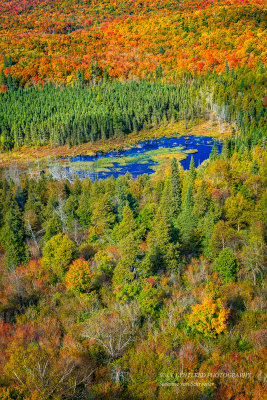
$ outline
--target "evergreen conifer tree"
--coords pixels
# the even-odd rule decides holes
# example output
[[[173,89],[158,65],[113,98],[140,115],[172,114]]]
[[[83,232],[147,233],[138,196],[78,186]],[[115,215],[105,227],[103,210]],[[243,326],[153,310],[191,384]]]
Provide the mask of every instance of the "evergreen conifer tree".
[[[162,207],[160,207],[155,217],[152,231],[148,234],[148,247],[149,245],[148,257],[152,266],[153,273],[156,273],[161,270],[172,270],[177,271],[179,258],[178,243],[174,243],[172,227],[167,217],[165,212]]]
[[[28,258],[28,252],[24,242],[26,235],[22,218],[21,212],[16,202],[13,202],[10,208],[6,214],[4,219],[4,223],[3,227],[1,231],[1,243],[5,251],[5,258],[6,264],[8,268],[13,269],[20,264],[26,262]]]
[[[189,182],[193,185],[194,182],[196,177],[196,173],[195,164],[193,156],[191,156],[189,171]]]
[[[2,69],[1,72],[0,80],[2,85],[5,85],[3,86],[7,85],[7,79],[4,72],[4,69]]]
[[[179,173],[179,169],[177,160],[174,157],[171,162],[171,193],[172,211],[175,217],[176,216],[177,216],[181,210],[181,182]]]
[[[254,160],[251,168],[251,173],[255,175],[257,175],[259,171],[259,168],[256,160]]]
[[[210,160],[214,161],[215,160],[218,158],[219,154],[218,148],[216,140],[214,140],[214,142],[210,155]]]
[[[130,233],[135,231],[137,227],[137,225],[134,219],[133,211],[131,209],[128,203],[127,203],[123,210],[122,215],[122,220],[119,224],[117,228],[117,233],[116,235],[118,240],[120,240],[128,236]]]
[[[62,222],[59,216],[55,213],[54,213],[52,217],[48,219],[48,220],[45,226],[45,232],[44,239],[46,242],[48,241],[54,236],[62,232]]]
[[[193,215],[193,209],[194,205],[193,196],[193,184],[190,182],[188,186],[185,198],[182,204],[182,208],[181,213],[179,219],[180,225],[180,229],[183,241],[186,243],[189,241],[192,234],[196,225],[196,221]]]

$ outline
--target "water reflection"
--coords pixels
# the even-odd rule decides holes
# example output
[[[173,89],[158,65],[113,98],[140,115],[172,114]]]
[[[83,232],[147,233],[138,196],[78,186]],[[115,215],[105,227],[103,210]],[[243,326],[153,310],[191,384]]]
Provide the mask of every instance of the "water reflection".
[[[107,153],[99,153],[93,156],[82,155],[69,158],[69,162],[75,167],[66,167],[67,170],[73,169],[78,176],[82,179],[89,176],[93,181],[96,179],[104,179],[113,176],[116,178],[129,172],[134,178],[145,173],[151,174],[156,171],[151,168],[159,164],[155,159],[155,151],[165,149],[170,149],[170,152],[174,151],[180,151],[185,154],[189,150],[197,150],[197,152],[191,154],[187,154],[187,158],[179,162],[185,170],[189,169],[191,156],[193,156],[196,166],[200,165],[204,160],[208,159],[214,143],[214,139],[210,137],[178,136],[170,138],[163,137],[159,139],[150,140],[146,140],[128,148],[120,151],[114,151]],[[218,150],[221,151],[222,144],[217,141]],[[88,164],[88,169],[86,164]]]

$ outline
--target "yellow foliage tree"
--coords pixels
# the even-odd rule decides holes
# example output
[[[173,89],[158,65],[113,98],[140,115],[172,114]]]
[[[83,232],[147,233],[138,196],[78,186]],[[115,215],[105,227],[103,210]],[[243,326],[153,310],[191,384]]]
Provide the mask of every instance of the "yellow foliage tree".
[[[94,274],[90,270],[89,263],[82,259],[76,259],[71,265],[66,275],[65,280],[66,285],[68,290],[77,292],[82,293],[88,293],[91,289],[93,284]]]
[[[43,249],[43,255],[42,264],[47,270],[51,270],[57,277],[62,278],[65,272],[72,261],[75,257],[76,251],[76,244],[66,235],[61,233],[52,237],[46,244]]]
[[[220,333],[226,332],[227,324],[226,326],[229,310],[225,309],[220,298],[214,300],[211,296],[207,296],[202,303],[192,306],[192,312],[189,316],[188,321],[188,326],[192,329],[197,331],[207,337],[215,338]]]

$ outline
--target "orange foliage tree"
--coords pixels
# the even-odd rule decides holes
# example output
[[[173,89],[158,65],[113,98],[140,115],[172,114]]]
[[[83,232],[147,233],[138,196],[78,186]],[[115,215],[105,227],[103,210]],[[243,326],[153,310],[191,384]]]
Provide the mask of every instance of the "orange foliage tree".
[[[89,292],[92,288],[94,278],[94,274],[90,270],[89,263],[83,259],[76,259],[71,265],[66,275],[65,282],[68,290],[80,293],[85,293]]]
[[[188,321],[188,325],[191,329],[196,331],[200,333],[206,337],[214,338],[221,333],[226,332],[227,324],[226,326],[229,311],[225,309],[220,298],[214,300],[211,296],[207,296],[202,303],[192,306],[192,312],[189,316]]]

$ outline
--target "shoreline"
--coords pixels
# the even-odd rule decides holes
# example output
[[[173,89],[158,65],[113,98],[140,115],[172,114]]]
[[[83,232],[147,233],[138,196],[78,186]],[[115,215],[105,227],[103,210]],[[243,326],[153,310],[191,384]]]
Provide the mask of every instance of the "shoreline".
[[[46,146],[23,148],[0,154],[0,169],[16,163],[18,167],[23,168],[32,163],[38,162],[42,168],[51,158],[62,159],[69,157],[77,156],[81,155],[86,156],[86,155],[93,156],[99,153],[101,154],[116,151],[118,152],[137,144],[145,140],[162,138],[163,136],[172,137],[176,135],[183,136],[207,136],[217,138],[221,140],[230,136],[231,132],[227,130],[221,135],[217,122],[213,122],[212,127],[209,121],[205,121],[202,119],[188,122],[186,130],[184,121],[175,122],[171,122],[161,126],[147,130],[143,130],[137,133],[132,133],[122,138],[113,138],[107,139],[104,143],[102,140],[92,143],[85,143],[71,148],[66,145],[55,147]]]

